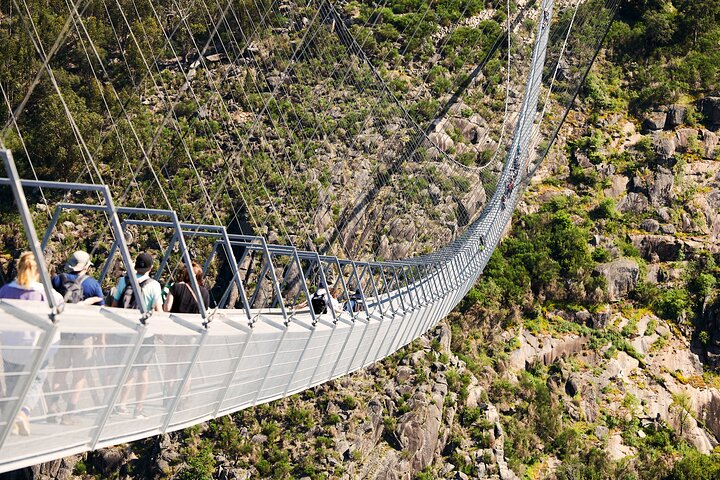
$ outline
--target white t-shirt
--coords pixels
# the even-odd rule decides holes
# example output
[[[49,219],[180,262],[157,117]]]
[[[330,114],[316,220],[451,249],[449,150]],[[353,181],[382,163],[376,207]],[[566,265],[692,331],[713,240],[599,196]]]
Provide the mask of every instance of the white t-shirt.
[[[343,307],[341,303],[335,298],[331,296],[331,302],[330,302],[332,307],[335,312],[340,313],[343,311]]]
[[[327,290],[323,288],[319,288],[315,294],[319,296],[325,295],[326,302],[328,306],[332,308],[336,312],[342,312],[343,310],[342,304],[330,294]]]
[[[156,303],[161,304],[162,302],[162,288],[159,282],[149,277],[149,272],[142,275],[137,278],[138,283],[148,280],[141,288],[141,294],[146,306],[147,311],[153,311]],[[126,287],[126,276],[122,276],[119,280],[113,297],[115,301],[120,302]]]

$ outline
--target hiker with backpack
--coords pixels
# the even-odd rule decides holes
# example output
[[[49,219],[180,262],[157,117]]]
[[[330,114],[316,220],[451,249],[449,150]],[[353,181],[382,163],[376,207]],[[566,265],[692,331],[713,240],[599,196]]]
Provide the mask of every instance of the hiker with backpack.
[[[314,294],[312,296],[310,300],[310,304],[313,310],[316,315],[325,314],[328,312],[328,306],[330,303],[330,297],[326,289],[324,284],[321,284]]]
[[[71,333],[61,333],[61,347],[55,362],[56,371],[52,379],[52,392],[67,392],[65,400],[66,406],[63,411],[60,406],[61,393],[52,398],[48,407],[49,417],[50,422],[59,422],[65,425],[74,425],[80,422],[73,414],[77,409],[80,397],[86,386],[87,367],[93,366],[93,355],[94,345],[103,343],[101,336]],[[53,288],[63,297],[65,303],[104,306],[104,297],[99,281],[87,274],[92,264],[90,256],[87,252],[80,250],[73,253],[68,259],[64,268],[65,272],[55,276],[51,279]],[[72,387],[70,390],[67,376],[72,371]],[[67,412],[59,417],[61,411]]]
[[[136,258],[134,269],[137,275],[137,281],[141,291],[139,297],[143,301],[148,312],[157,311],[162,311],[162,288],[159,282],[149,276],[155,259],[148,252],[142,252]],[[112,307],[118,307],[128,309],[134,309],[139,308],[138,297],[134,291],[128,275],[124,275],[118,281],[113,298]]]
[[[328,293],[328,291],[324,284],[321,284],[310,300],[310,304],[313,309],[313,311],[316,315],[328,313],[328,308],[332,308],[336,313],[340,313],[343,311],[343,307],[337,299],[339,295],[339,291],[335,288],[332,288]],[[299,305],[300,308],[307,304]]]
[[[136,258],[134,268],[140,289],[139,296],[134,291],[128,274],[119,279],[113,296],[112,307],[118,307],[128,309],[139,309],[140,301],[144,302],[147,312],[162,311],[162,288],[159,282],[149,276],[155,259],[148,252],[142,252]],[[147,394],[149,379],[149,364],[152,359],[155,349],[155,337],[151,335],[145,338],[135,361],[138,366],[133,368],[127,384],[121,393],[115,413],[123,415],[130,414],[126,406],[129,395],[131,382],[135,382],[135,401],[134,418],[146,418],[144,411],[143,404]]]
[[[361,290],[358,288],[350,297],[348,301],[344,304],[344,310],[351,313],[356,313],[364,311],[365,307]]]
[[[89,254],[84,251],[80,250],[73,253],[67,261],[65,265],[65,272],[55,276],[52,279],[53,288],[62,295],[65,303],[74,303],[79,304],[104,306],[104,296],[100,284],[96,279],[88,275],[88,270],[93,265]]]

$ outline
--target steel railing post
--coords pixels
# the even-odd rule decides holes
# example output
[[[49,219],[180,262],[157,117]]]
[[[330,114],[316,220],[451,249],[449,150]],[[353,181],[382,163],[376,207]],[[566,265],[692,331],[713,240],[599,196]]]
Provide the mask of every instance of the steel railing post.
[[[288,320],[288,316],[285,305],[282,295],[282,291],[277,277],[271,255],[265,239],[261,238],[262,247],[268,259],[269,269],[271,276],[272,281],[276,296],[278,300],[282,315],[285,322],[289,321]]]
[[[175,235],[184,261],[186,265],[191,288],[195,296],[199,308],[199,312],[206,325],[208,321],[208,316],[207,307],[203,299],[199,284],[193,269],[193,262],[187,247],[180,222],[175,211],[171,211],[171,220],[175,227]]]
[[[94,434],[92,435],[91,448],[93,451],[100,440],[103,430],[122,391],[132,370],[136,358],[142,346],[146,331],[148,327],[144,323],[136,327],[136,332],[135,341],[131,349],[125,354],[122,360],[125,365],[114,382],[115,387],[110,396],[107,406],[101,415]]]
[[[60,215],[63,209],[59,206],[56,206],[49,224],[46,229],[45,234],[41,243],[41,247],[44,251],[48,244],[51,237],[53,231],[59,220]]]
[[[333,319],[333,323],[337,322],[337,318],[333,303],[334,298],[331,293],[329,288],[322,263],[319,254],[315,253],[315,255],[320,271],[321,281],[323,285],[325,285],[326,294],[330,301],[328,306],[327,306],[331,313]],[[310,306],[312,310],[312,305],[310,305]]]
[[[253,322],[251,313],[242,279],[240,275],[239,266],[240,265],[236,259],[234,254],[229,236],[226,228],[222,227],[220,231],[224,245],[226,254],[229,259],[230,266],[233,273],[233,280],[237,285],[241,299],[248,321],[251,326]]]
[[[218,241],[214,242],[209,255],[205,261],[203,265],[203,275],[206,276],[209,269],[211,263],[217,253]]]
[[[105,202],[105,208],[111,222],[111,227],[115,235],[115,240],[120,251],[121,257],[126,267],[127,276],[129,280],[134,292],[142,292],[134,268],[134,263],[131,258],[122,226],[119,219],[118,213],[113,201],[111,193],[107,185],[102,185],[102,191]],[[147,307],[144,302],[136,302],[141,313],[140,322],[144,324],[152,313]]]
[[[173,399],[162,426],[162,432],[165,433],[180,402],[183,392],[191,377],[193,369],[200,355],[202,349],[209,335],[207,328],[202,330],[200,340],[194,352],[189,366],[185,374],[176,391]]]
[[[56,315],[62,311],[62,304],[58,303],[53,293],[53,289],[50,276],[47,267],[43,250],[37,236],[32,215],[29,209],[17,169],[12,154],[11,150],[0,149],[0,156],[2,156],[5,169],[9,179],[11,188],[25,232],[29,247],[35,257],[37,265],[47,302],[50,308],[50,318],[54,323]]]
[[[318,320],[313,308],[310,304],[311,302],[311,295],[309,291],[303,271],[302,265],[300,259],[298,255],[297,249],[293,248],[293,257],[295,262],[297,266],[300,277],[302,290],[304,291],[309,306],[310,306],[309,310],[312,320],[312,325],[315,326]],[[289,319],[286,319],[285,323],[286,327],[289,323]]]
[[[417,308],[413,299],[413,297],[408,280],[406,269],[408,267],[402,266],[401,265],[401,270],[405,287],[409,300],[411,307],[412,310],[415,310]]]
[[[169,258],[177,241],[178,234],[176,231],[172,236],[167,248],[164,253],[159,266],[154,276],[154,280],[160,281],[162,273],[166,267],[169,261]],[[188,270],[189,276],[192,270]],[[194,276],[194,274],[191,275]]]
[[[113,241],[108,253],[106,261],[103,263],[103,267],[99,276],[98,282],[102,285],[105,278],[109,272],[111,267],[114,262],[114,257],[118,250],[118,245],[117,241]]]
[[[398,297],[400,301],[403,316],[407,311],[404,300],[403,294],[400,283],[397,273],[397,266],[394,265],[391,267],[393,272],[393,276],[395,280],[395,284]]]

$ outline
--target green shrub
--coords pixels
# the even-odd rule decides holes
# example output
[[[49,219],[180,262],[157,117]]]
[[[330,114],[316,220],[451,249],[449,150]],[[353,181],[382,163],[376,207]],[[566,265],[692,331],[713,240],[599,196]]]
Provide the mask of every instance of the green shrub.
[[[254,464],[259,473],[263,476],[268,476],[271,474],[272,470],[272,466],[269,461],[265,459],[262,459]]]
[[[332,413],[334,414],[329,414],[326,418],[326,419],[325,423],[329,425],[336,425],[340,423],[341,421],[341,417],[337,414]]]
[[[659,295],[653,306],[657,315],[663,318],[676,321],[684,315],[690,305],[690,301],[687,290],[683,288],[673,288],[662,291]]]
[[[607,249],[601,246],[597,246],[599,247],[594,248],[592,252],[591,256],[593,260],[599,263],[604,263],[608,262],[611,258],[611,256]]]
[[[358,402],[355,398],[349,395],[346,395],[342,400],[340,404],[341,408],[345,410],[354,410],[357,406]]]
[[[681,459],[675,463],[667,479],[670,480],[714,480],[720,478],[720,458],[717,454],[709,455],[704,455],[696,451],[691,450]]]
[[[207,440],[202,440],[196,449],[189,448],[184,449],[185,465],[179,472],[178,477],[181,480],[211,480],[215,471],[216,465],[212,450],[212,444]]]
[[[74,465],[73,470],[73,475],[79,476],[84,475],[87,473],[87,467],[83,460],[81,459]]]
[[[615,208],[615,201],[611,198],[606,198],[600,202],[596,208],[591,212],[591,217],[598,219],[611,219],[617,217],[617,212]]]

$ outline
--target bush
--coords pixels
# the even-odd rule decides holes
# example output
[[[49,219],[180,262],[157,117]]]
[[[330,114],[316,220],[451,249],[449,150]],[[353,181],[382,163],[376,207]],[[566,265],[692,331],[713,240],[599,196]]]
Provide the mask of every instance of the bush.
[[[310,410],[301,408],[291,407],[288,412],[288,419],[290,424],[295,428],[306,431],[307,430],[314,426],[314,420],[312,417],[312,413]]]
[[[259,473],[263,476],[267,476],[271,474],[272,470],[272,466],[268,460],[264,459],[263,459],[254,464]]]
[[[600,202],[596,208],[591,212],[591,217],[597,219],[612,219],[617,216],[617,212],[615,208],[615,201],[611,198],[606,198]]]
[[[340,423],[341,421],[341,417],[337,414],[330,414],[326,419],[325,423],[329,425],[336,425]]]
[[[690,305],[690,301],[687,290],[683,288],[674,288],[662,291],[653,306],[656,313],[659,316],[666,319],[676,321],[680,319],[685,313]]]
[[[720,478],[720,456],[716,455],[704,455],[695,451],[690,451],[686,456],[676,462],[670,474],[667,478],[669,480],[712,480]]]
[[[591,256],[593,260],[599,263],[605,263],[609,261],[611,257],[607,249],[600,246],[593,249]]]
[[[357,400],[353,397],[349,395],[348,395],[343,398],[343,399],[340,404],[341,408],[345,410],[354,410],[357,406]]]
[[[186,464],[177,476],[181,480],[211,480],[216,467],[215,460],[212,451],[212,446],[208,440],[202,440],[196,450],[191,448],[185,449],[184,455],[186,459]]]

